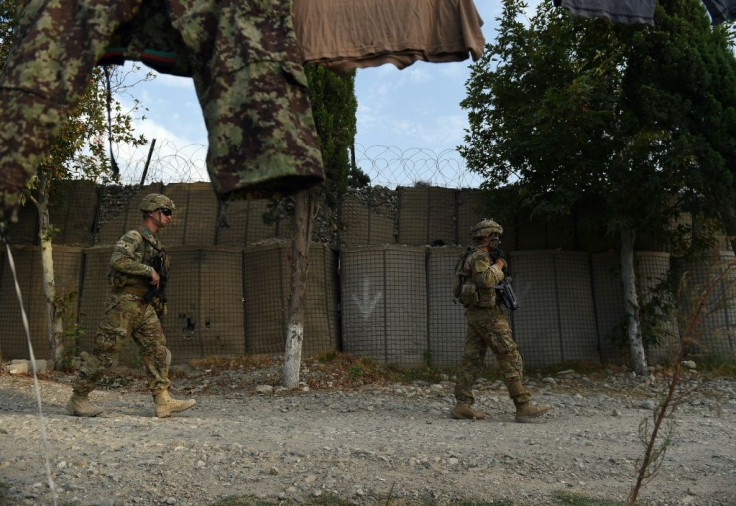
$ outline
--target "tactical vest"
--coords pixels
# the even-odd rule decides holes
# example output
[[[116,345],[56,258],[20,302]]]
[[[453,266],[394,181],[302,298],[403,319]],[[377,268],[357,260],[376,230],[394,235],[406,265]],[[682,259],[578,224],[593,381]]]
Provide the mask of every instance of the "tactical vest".
[[[489,268],[492,264],[491,259],[489,254],[483,250],[475,249],[468,257],[465,263],[467,269],[470,276],[470,281],[475,288],[477,295],[477,301],[475,305],[482,307],[493,307],[496,303],[496,298],[495,289],[492,287],[482,287],[477,285],[473,280],[473,271],[475,267],[475,262],[484,258],[488,260]]]
[[[134,261],[154,268],[158,271],[161,277],[168,276],[169,261],[165,251],[162,246],[157,240],[138,230],[132,230],[125,234],[133,239],[133,248],[132,257]],[[121,272],[115,269],[111,266],[108,273],[112,286],[134,294],[143,297],[151,291],[152,287],[150,283],[151,279],[147,272],[140,275],[133,275]],[[122,239],[126,239],[124,235]]]

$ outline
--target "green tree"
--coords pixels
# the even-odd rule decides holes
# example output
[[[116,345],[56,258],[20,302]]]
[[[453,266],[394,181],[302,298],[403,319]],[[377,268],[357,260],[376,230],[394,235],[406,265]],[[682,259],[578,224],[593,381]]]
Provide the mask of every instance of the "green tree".
[[[103,182],[116,179],[117,175],[107,156],[108,142],[121,142],[137,145],[145,142],[142,136],[133,136],[132,111],[123,111],[121,104],[113,99],[114,92],[124,90],[123,80],[116,69],[106,69],[96,68],[91,75],[81,100],[62,126],[49,151],[43,158],[37,172],[29,182],[24,193],[25,199],[33,203],[37,210],[39,218],[39,240],[41,251],[43,288],[47,311],[48,338],[50,355],[59,367],[62,363],[65,354],[62,301],[70,294],[57,294],[53,260],[53,235],[59,230],[50,222],[49,211],[50,194],[58,181],[69,179],[89,179]],[[7,55],[12,45],[15,22],[16,0],[0,0],[0,72],[4,67]]]
[[[289,319],[285,344],[285,353],[282,383],[287,387],[292,388],[298,386],[304,327],[304,303],[309,263],[308,254],[314,219],[321,205],[333,207],[338,205],[351,179],[359,178],[359,171],[351,166],[348,149],[353,144],[356,131],[356,121],[357,101],[354,91],[355,72],[339,75],[321,66],[314,65],[306,68],[309,85],[309,95],[327,178],[327,182],[319,188],[299,192],[293,197],[294,215],[294,228],[292,250],[291,282],[288,315]]]
[[[607,20],[574,17],[544,1],[527,24],[519,21],[526,5],[522,0],[505,0],[497,42],[488,44],[483,58],[473,66],[463,107],[468,109],[470,128],[460,149],[471,169],[485,176],[489,188],[515,183],[524,206],[533,214],[549,215],[569,213],[581,201],[597,202],[595,221],[605,223],[610,234],[618,239],[629,349],[634,370],[639,374],[647,373],[634,268],[634,251],[637,233],[670,241],[678,248],[685,241],[670,225],[684,213],[703,209],[709,189],[726,182],[728,173],[709,160],[719,149],[705,133],[709,127],[697,125],[697,120],[712,111],[712,102],[696,100],[712,70],[703,65],[701,53],[714,44],[714,36],[702,4],[696,0],[672,0],[658,3],[654,27],[642,25],[614,25]]]

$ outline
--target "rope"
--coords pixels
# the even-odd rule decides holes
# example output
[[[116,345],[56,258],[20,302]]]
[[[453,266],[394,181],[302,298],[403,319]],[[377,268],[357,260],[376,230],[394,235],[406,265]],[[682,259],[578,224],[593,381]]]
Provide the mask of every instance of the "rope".
[[[14,260],[7,238],[3,237],[5,244],[10,268],[13,276],[16,292],[20,306],[23,325],[27,340],[29,349],[30,359],[32,366],[35,392],[39,416],[39,425],[43,443],[44,459],[48,484],[52,494],[52,502],[54,506],[57,505],[55,485],[51,473],[49,458],[48,444],[43,414],[39,384],[37,374],[37,367],[30,336],[28,318],[23,303],[22,295],[17,277]]]

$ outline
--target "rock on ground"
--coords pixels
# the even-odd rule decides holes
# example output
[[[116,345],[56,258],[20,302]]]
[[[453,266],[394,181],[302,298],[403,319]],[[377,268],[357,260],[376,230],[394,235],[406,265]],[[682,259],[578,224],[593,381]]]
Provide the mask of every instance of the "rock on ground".
[[[315,368],[303,372],[304,384],[296,390],[279,389],[277,364],[259,369],[191,371],[175,376],[173,396],[197,398],[197,406],[168,420],[153,418],[153,405],[142,378],[134,375],[111,380],[90,395],[92,402],[106,409],[102,417],[85,419],[65,415],[72,376],[61,372],[44,375],[39,379],[43,417],[39,416],[32,376],[0,374],[0,504],[61,504],[92,505],[208,505],[226,497],[249,495],[274,504],[289,500],[307,503],[335,495],[352,504],[444,504],[461,501],[504,501],[516,505],[562,504],[560,497],[575,494],[624,502],[636,478],[636,464],[645,451],[638,435],[641,421],[652,420],[653,410],[666,391],[665,373],[642,380],[620,371],[587,377],[570,371],[528,381],[536,401],[552,404],[552,411],[537,423],[518,424],[513,422],[513,406],[500,382],[483,381],[476,385],[477,407],[488,414],[486,421],[451,420],[452,382],[401,384],[381,381],[348,388],[333,374],[315,381]],[[658,474],[641,489],[640,500],[649,505],[736,505],[736,380],[689,371],[684,375],[669,437],[671,441]],[[49,487],[45,463],[47,458],[54,487]]]

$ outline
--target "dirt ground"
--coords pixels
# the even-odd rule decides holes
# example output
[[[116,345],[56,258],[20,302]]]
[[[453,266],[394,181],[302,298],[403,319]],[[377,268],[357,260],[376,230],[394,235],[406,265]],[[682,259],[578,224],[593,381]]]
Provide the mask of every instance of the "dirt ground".
[[[281,365],[278,357],[205,362],[175,370],[173,396],[197,399],[195,407],[170,419],[156,419],[142,376],[121,368],[90,395],[92,402],[106,409],[103,416],[87,420],[64,414],[74,375],[55,372],[39,377],[42,412],[41,418],[32,376],[0,373],[0,504],[151,505],[211,505],[230,497],[230,504],[416,504],[489,503],[521,505],[612,504],[625,501],[636,478],[637,464],[645,452],[638,431],[643,420],[650,420],[668,385],[668,370],[656,370],[647,378],[637,378],[625,370],[609,368],[581,373],[571,370],[532,374],[526,380],[537,401],[551,404],[551,412],[536,423],[514,423],[513,407],[501,382],[485,378],[476,385],[477,407],[489,415],[484,421],[454,421],[449,414],[453,404],[451,377],[436,375],[404,382],[354,359],[339,356],[327,361],[308,360],[302,369],[300,389],[279,389]],[[678,406],[665,434],[670,442],[658,474],[640,490],[641,505],[736,505],[736,379],[686,370],[677,394]],[[234,502],[232,497],[250,497],[252,502]]]

